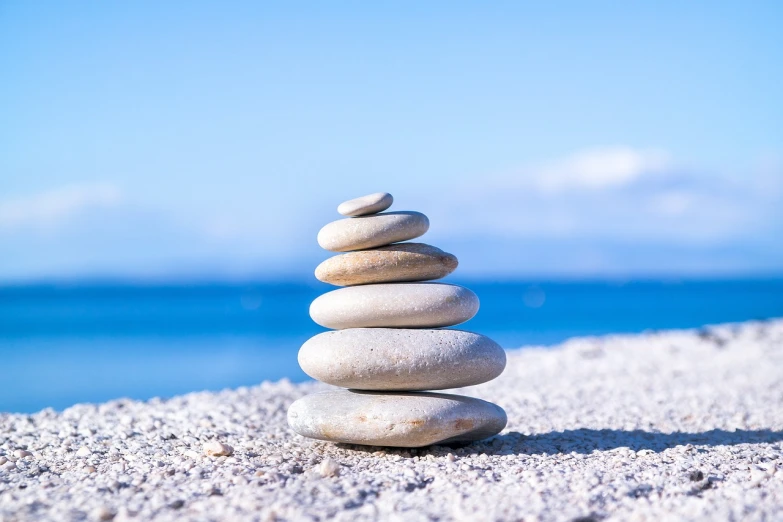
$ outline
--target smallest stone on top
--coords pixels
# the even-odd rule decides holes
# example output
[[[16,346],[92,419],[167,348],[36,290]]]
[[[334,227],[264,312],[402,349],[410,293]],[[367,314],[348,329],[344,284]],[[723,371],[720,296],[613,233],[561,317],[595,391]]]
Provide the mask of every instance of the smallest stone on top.
[[[371,249],[413,239],[426,233],[429,227],[429,220],[423,213],[409,211],[381,212],[392,206],[393,198],[390,193],[380,192],[346,201],[338,206],[338,212],[349,217],[326,224],[319,232],[317,238],[319,245],[324,249],[335,252],[345,252]]]
[[[378,213],[390,208],[393,202],[393,198],[391,194],[383,192],[379,192],[346,201],[339,205],[337,209],[340,214],[351,217],[355,217]]]

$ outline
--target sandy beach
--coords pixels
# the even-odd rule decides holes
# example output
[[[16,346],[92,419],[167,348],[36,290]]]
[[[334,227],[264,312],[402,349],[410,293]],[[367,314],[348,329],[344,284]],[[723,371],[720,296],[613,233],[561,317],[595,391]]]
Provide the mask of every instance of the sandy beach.
[[[0,520],[376,520],[669,520],[783,520],[783,320],[714,326],[698,330],[574,339],[554,348],[527,348],[509,351],[507,369],[499,379],[465,392],[500,404],[508,413],[509,425],[498,437],[467,446],[402,450],[336,445],[299,438],[286,425],[286,409],[293,400],[326,385],[280,382],[213,393],[204,392],[145,402],[127,400],[78,405],[61,412],[46,410],[32,415],[0,414]]]

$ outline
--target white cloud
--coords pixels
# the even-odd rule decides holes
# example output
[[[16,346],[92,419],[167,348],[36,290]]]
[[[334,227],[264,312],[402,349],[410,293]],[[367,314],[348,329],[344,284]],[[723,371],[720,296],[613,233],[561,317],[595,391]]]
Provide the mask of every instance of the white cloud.
[[[121,194],[118,188],[110,184],[101,183],[69,186],[25,197],[0,201],[0,228],[45,227],[54,225],[87,209],[112,207],[121,201]]]
[[[579,151],[559,159],[491,175],[478,175],[441,186],[437,191],[408,188],[394,208],[424,211],[431,219],[431,229],[422,240],[453,252],[460,257],[460,274],[523,273],[593,274],[644,273],[713,270],[781,270],[783,249],[775,239],[783,234],[783,164],[774,164],[761,171],[753,166],[718,172],[686,167],[662,151],[616,147]],[[183,213],[180,207],[151,208],[136,200],[128,204],[114,185],[97,184],[73,186],[14,200],[0,201],[0,226],[5,248],[15,256],[0,256],[0,279],[71,274],[150,274],[154,276],[193,274],[304,274],[329,254],[320,250],[313,239],[321,225],[336,218],[331,204],[305,205],[289,214],[290,200],[264,198],[263,210],[227,204],[216,195],[212,205],[200,204],[195,212]],[[319,190],[310,190],[307,197],[323,197]]]
[[[650,209],[653,213],[657,213],[666,216],[680,216],[685,214],[694,207],[694,195],[680,191],[671,191],[654,195],[651,199]]]
[[[672,167],[671,161],[666,153],[658,150],[638,150],[627,147],[613,147],[582,151],[564,159],[535,167],[531,171],[534,183],[541,191],[551,193],[574,189],[602,189],[627,185],[636,181],[646,175],[664,172]]]
[[[753,166],[735,168],[730,172],[710,172],[684,166],[663,151],[614,147],[578,152],[556,160],[517,169],[493,176],[477,176],[474,181],[455,188],[438,201],[444,202],[435,208],[433,202],[421,201],[422,208],[430,208],[433,233],[449,237],[496,237],[519,240],[539,239],[582,242],[603,241],[633,246],[643,244],[723,246],[738,242],[761,241],[779,232],[783,205],[783,185],[760,180],[783,180],[783,169],[762,176]]]

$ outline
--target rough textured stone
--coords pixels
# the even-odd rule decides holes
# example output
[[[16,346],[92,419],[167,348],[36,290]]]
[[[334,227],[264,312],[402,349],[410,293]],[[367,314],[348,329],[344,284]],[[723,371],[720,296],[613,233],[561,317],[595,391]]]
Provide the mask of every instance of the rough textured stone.
[[[504,410],[498,406],[482,400],[464,396],[438,393],[410,392],[383,393],[347,390],[331,390],[306,396],[293,403],[288,411],[288,422],[292,429],[301,435],[321,440],[366,445],[404,447],[421,447],[439,443],[477,441],[497,434],[505,427],[507,420]]]
[[[315,275],[320,281],[340,286],[348,286],[362,284],[390,282],[418,281],[438,279],[444,277],[454,271],[458,264],[456,257],[437,248],[423,243],[400,243],[374,249],[346,253],[331,257],[320,264],[315,271]]]
[[[310,306],[310,316],[316,323],[327,328],[336,329],[374,327],[419,328],[433,328],[456,325],[467,321],[477,313],[479,306],[478,296],[468,289],[455,285],[436,283],[397,283],[347,287],[331,291],[316,298]]]
[[[218,441],[211,441],[204,444],[203,449],[205,455],[210,456],[228,456],[232,454],[234,450],[231,446],[224,444]]]
[[[300,349],[298,358],[300,366],[309,376],[332,385],[362,390],[389,390],[404,391],[448,389],[479,384],[494,379],[502,373],[506,362],[506,351],[488,337],[460,330],[436,329],[357,328],[322,333],[311,338]]]
[[[392,212],[338,220],[325,225],[319,232],[317,238],[319,245],[326,250],[341,252],[373,248],[416,238],[426,233],[429,227],[429,220],[425,215],[418,212],[402,211],[404,212]]]
[[[340,214],[347,216],[362,216],[381,212],[389,208],[393,202],[393,198],[391,194],[383,192],[379,192],[346,201],[340,204],[337,209]]]

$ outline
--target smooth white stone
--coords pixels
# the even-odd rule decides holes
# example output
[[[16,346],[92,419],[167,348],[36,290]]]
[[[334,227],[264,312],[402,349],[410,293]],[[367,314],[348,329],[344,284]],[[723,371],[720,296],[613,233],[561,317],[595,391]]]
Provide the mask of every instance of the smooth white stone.
[[[346,201],[342,203],[338,206],[337,211],[342,215],[355,217],[378,213],[387,209],[393,204],[393,198],[391,194],[383,192],[378,192]]]
[[[341,288],[321,295],[312,302],[309,310],[311,318],[320,325],[332,329],[385,327],[408,328],[434,328],[457,325],[470,319],[478,312],[479,300],[475,293],[461,286],[437,283],[391,283]]]
[[[327,224],[319,232],[317,238],[319,245],[326,250],[340,252],[373,248],[416,238],[426,233],[429,227],[429,220],[424,214],[417,212],[404,211],[400,212],[391,212],[338,220]]]
[[[502,347],[487,337],[467,331],[443,329],[355,328],[321,333],[311,338],[299,349],[298,360],[301,368],[314,379],[336,386],[361,390],[390,390],[403,391],[434,390],[463,387],[490,381],[501,374],[506,364],[506,354]]]
[[[497,434],[505,427],[507,420],[504,410],[496,405],[479,399],[451,394],[420,392],[376,392],[345,390],[331,390],[306,396],[294,402],[288,410],[288,423],[293,430],[306,437],[334,442],[380,446],[405,447],[421,447],[439,443],[470,442],[483,439]]]

